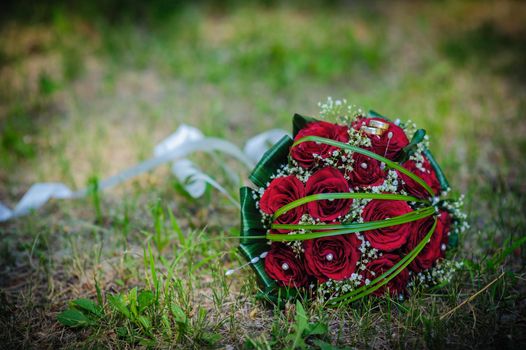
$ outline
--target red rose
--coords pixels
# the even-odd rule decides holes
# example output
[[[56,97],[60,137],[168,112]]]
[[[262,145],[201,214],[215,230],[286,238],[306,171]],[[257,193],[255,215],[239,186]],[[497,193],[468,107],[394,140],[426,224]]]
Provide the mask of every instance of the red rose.
[[[306,195],[310,195],[324,193],[340,193],[349,192],[349,186],[346,179],[344,177],[337,169],[330,167],[326,167],[319,170],[310,176],[306,184]],[[336,199],[334,200],[321,200],[309,202],[307,206],[309,214],[314,218],[319,219],[323,222],[329,222],[346,215],[350,210],[352,202],[352,199]]]
[[[445,253],[447,246],[449,227],[449,214],[446,212],[441,212],[434,232],[429,241],[420,252],[415,259],[411,262],[409,266],[413,271],[418,272],[432,268],[437,260],[445,257]],[[428,217],[415,222],[415,228],[417,228],[410,236],[405,249],[408,253],[417,246],[429,231],[434,223],[433,217]]]
[[[290,149],[290,157],[297,162],[300,167],[307,168],[314,168],[318,163],[318,159],[314,159],[314,155],[323,158],[331,158],[333,151],[339,151],[339,148],[325,144],[309,141],[311,142],[304,142]],[[304,128],[299,131],[294,140],[297,141],[306,136],[318,136],[334,140],[345,143],[349,141],[348,127],[322,121],[310,123]]]
[[[308,281],[308,276],[305,270],[303,259],[298,259],[290,246],[282,243],[272,243],[272,244],[265,259],[265,270],[269,277],[277,281],[278,285],[293,287],[298,287],[305,286]]]
[[[363,234],[370,243],[373,248],[385,251],[393,251],[403,246],[406,242],[409,236],[414,229],[413,222],[406,223],[363,232]],[[380,221],[412,212],[411,207],[404,201],[378,200],[371,200],[365,207],[362,213],[363,222]]]
[[[331,236],[310,240],[304,241],[305,257],[306,268],[309,273],[317,278],[319,282],[324,282],[328,279],[338,280],[342,280],[350,277],[352,273],[356,271],[356,265],[360,255],[358,249],[361,243],[357,238],[355,234],[348,234],[344,235]]]
[[[263,212],[270,215],[274,214],[278,209],[287,204],[305,196],[305,189],[303,183],[293,175],[290,176],[280,177],[273,180],[265,191],[260,201],[260,207]],[[275,223],[286,224],[298,224],[305,211],[305,206],[300,206],[290,210],[276,218]],[[276,230],[282,233],[288,232],[288,230]]]
[[[391,254],[384,254],[379,258],[368,263],[363,274],[363,281],[369,280],[371,282],[394,266],[401,259],[399,255],[395,254]],[[385,285],[373,292],[374,295],[378,296],[382,296],[387,289],[391,295],[396,296],[406,291],[406,287],[409,279],[409,273],[406,267]]]
[[[430,163],[427,159],[424,159],[424,163],[422,165],[424,171],[417,167],[415,161],[409,160],[403,163],[402,166],[406,169],[410,171],[414,174],[418,176],[426,183],[430,186],[434,193],[434,195],[440,194],[441,187],[435,172]],[[407,193],[414,196],[418,198],[429,198],[430,194],[419,184],[415,181],[406,175],[398,171],[399,176],[400,176],[404,183],[402,187]]]
[[[365,134],[371,139],[372,148],[375,153],[391,160],[396,160],[400,154],[402,149],[410,143],[403,129],[393,123],[380,118],[363,118],[353,123],[353,127],[359,131],[363,125],[369,126],[370,122],[374,120],[388,124],[388,129],[381,135],[373,135]]]
[[[381,185],[384,181],[385,176],[385,172],[380,168],[380,162],[368,156],[358,153],[354,153],[353,156],[354,163],[353,167],[353,171],[349,173],[350,179],[349,184],[350,182],[351,187],[368,187],[377,186]]]

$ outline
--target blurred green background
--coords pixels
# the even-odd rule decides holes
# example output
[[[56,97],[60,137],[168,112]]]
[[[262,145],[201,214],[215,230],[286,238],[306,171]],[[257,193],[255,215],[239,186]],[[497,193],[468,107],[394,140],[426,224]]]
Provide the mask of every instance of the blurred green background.
[[[509,140],[507,127],[515,136],[523,105],[526,52],[524,3],[503,1],[418,1],[402,2],[334,1],[321,4],[314,2],[242,1],[212,1],[190,2],[159,0],[147,2],[101,1],[8,2],[3,4],[0,52],[1,81],[0,86],[0,177],[5,185],[1,197],[8,196],[7,189],[39,180],[62,180],[81,187],[92,174],[108,175],[149,155],[154,144],[183,122],[199,126],[208,134],[231,139],[241,145],[249,135],[274,127],[289,128],[292,113],[316,114],[318,102],[329,96],[343,98],[391,116],[415,120],[433,136],[433,146],[440,160],[457,171],[464,164],[463,175],[473,168],[476,159],[493,156],[498,157],[496,168],[505,167],[517,154],[507,154],[524,147],[524,140]],[[492,132],[495,122],[505,122],[503,140]],[[513,143],[505,153],[497,152],[502,143]]]
[[[61,181],[73,188],[83,188],[92,177],[105,178],[151,156],[155,144],[185,123],[201,128],[206,135],[226,138],[241,146],[251,136],[271,128],[290,129],[292,113],[316,116],[318,102],[330,97],[345,99],[393,118],[410,119],[429,132],[432,150],[456,191],[464,193],[472,227],[461,241],[460,256],[482,262],[525,233],[526,157],[526,2],[522,1],[268,1],[57,1],[3,1],[0,10],[0,201],[13,205],[34,181]],[[0,225],[2,280],[7,305],[18,314],[9,340],[18,345],[41,341],[55,345],[58,329],[54,317],[70,297],[87,293],[84,285],[100,260],[118,255],[124,248],[144,249],[144,231],[153,226],[147,208],[159,197],[188,228],[206,228],[213,234],[237,228],[239,214],[216,192],[195,203],[180,195],[179,187],[164,168],[103,195],[103,219],[93,229],[94,212],[91,200],[55,202],[27,218]],[[472,331],[469,310],[464,315],[467,327],[450,324],[448,330],[458,328],[458,340],[489,345],[495,339],[513,344],[520,335],[520,318],[500,319],[506,312],[526,314],[523,283],[506,291],[509,307],[494,300],[479,305],[473,313],[481,320]],[[106,288],[116,279],[120,289],[139,283],[134,270],[128,266],[108,275]],[[523,275],[524,253],[519,249],[496,265]],[[11,292],[28,270],[36,280]],[[27,331],[23,343],[14,342],[20,327]],[[196,156],[196,160],[216,174],[217,167]],[[37,322],[29,310],[36,304],[42,313]],[[435,346],[433,336],[412,344]],[[54,327],[49,336],[38,336],[38,330]],[[363,339],[376,335],[390,344],[390,335],[366,334]],[[247,171],[231,163],[245,177]]]

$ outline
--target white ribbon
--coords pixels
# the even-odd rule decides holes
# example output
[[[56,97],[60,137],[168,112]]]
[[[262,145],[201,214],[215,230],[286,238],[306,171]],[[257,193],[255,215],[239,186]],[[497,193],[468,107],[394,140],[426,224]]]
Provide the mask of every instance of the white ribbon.
[[[229,194],[227,190],[185,157],[196,151],[212,152],[219,151],[236,158],[251,170],[267,150],[288,132],[282,130],[274,129],[257,135],[247,141],[243,152],[234,144],[227,141],[215,138],[206,138],[200,130],[194,127],[183,124],[172,134],[158,144],[155,148],[153,157],[137,165],[99,182],[99,190],[108,189],[121,183],[168,162],[173,162],[172,171],[192,197],[197,198],[203,195],[208,184],[215,188],[226,196],[234,204],[239,205],[237,201]],[[12,210],[0,202],[0,222],[24,215],[43,206],[49,199],[62,199],[83,197],[87,194],[87,189],[82,189],[74,192],[63,183],[34,183]]]

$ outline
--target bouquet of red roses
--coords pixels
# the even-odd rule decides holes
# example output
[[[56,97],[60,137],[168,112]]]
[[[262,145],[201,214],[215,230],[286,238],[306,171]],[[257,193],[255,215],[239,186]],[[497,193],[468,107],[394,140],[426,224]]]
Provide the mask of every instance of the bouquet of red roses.
[[[462,198],[455,200],[449,198],[449,186],[444,175],[428,149],[428,138],[422,129],[417,130],[413,123],[392,122],[374,112],[364,113],[360,110],[355,111],[344,101],[331,101],[323,105],[321,117],[338,117],[337,123],[294,115],[293,139],[285,137],[267,152],[250,175],[250,180],[256,185],[257,189],[241,188],[241,250],[255,271],[267,296],[276,296],[279,289],[301,291],[335,303],[349,303],[371,293],[378,296],[387,292],[396,296],[408,294],[408,287],[416,283],[431,285],[448,281],[459,264],[445,259],[448,248],[455,246],[459,233],[466,229],[465,216],[461,211]]]

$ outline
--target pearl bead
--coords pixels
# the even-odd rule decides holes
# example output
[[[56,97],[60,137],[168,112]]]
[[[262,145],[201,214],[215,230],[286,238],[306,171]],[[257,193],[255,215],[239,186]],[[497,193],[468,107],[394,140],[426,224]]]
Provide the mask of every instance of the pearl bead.
[[[330,253],[326,255],[326,260],[328,261],[332,261],[334,257],[332,253]]]
[[[441,246],[441,250],[444,251],[446,250],[446,244],[442,243]]]
[[[283,270],[288,270],[289,269],[289,265],[287,263],[283,263],[281,267],[282,267]]]
[[[367,163],[363,162],[365,163],[361,163],[360,165],[363,169],[367,169],[368,166]]]

